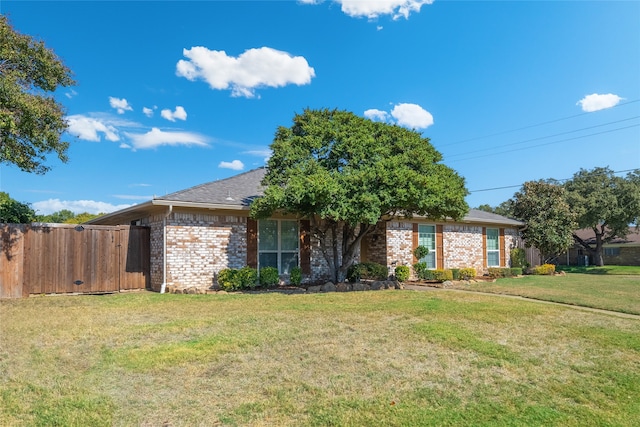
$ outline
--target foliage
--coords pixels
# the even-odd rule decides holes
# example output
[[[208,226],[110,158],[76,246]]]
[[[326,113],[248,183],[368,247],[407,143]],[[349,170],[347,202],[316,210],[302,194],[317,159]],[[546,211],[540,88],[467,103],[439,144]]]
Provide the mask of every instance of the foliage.
[[[407,266],[397,266],[395,269],[395,276],[397,280],[401,282],[405,282],[409,280],[410,276],[410,268]]]
[[[566,251],[573,245],[573,233],[576,228],[575,215],[567,202],[565,189],[558,182],[541,180],[526,182],[521,190],[514,195],[514,215],[519,219],[523,220],[526,224],[521,233],[526,245],[538,248],[546,261]]]
[[[510,273],[512,277],[521,276],[523,273],[524,269],[520,267],[512,267],[510,268],[511,272],[512,273]]]
[[[256,288],[257,280],[257,269],[246,266],[240,269],[223,269],[218,274],[218,284],[222,290],[231,291],[250,289]]]
[[[59,87],[65,87],[75,84],[70,71],[55,54],[40,41],[16,32],[10,24],[6,16],[0,16],[0,163],[14,164],[26,172],[45,173],[51,168],[43,164],[47,154],[54,152],[63,163],[67,161],[68,142],[60,141],[61,136],[67,127],[64,108],[50,95]]]
[[[289,276],[290,283],[291,285],[298,286],[301,284],[302,280],[302,272],[300,268],[301,267],[293,267],[290,272],[290,278]]]
[[[511,275],[510,268],[492,267],[488,269],[488,274],[490,277],[495,279],[500,278],[510,277]]]
[[[425,257],[429,254],[429,250],[426,246],[420,245],[414,249],[413,254],[415,258],[419,261]]]
[[[90,220],[98,217],[105,214],[91,214],[86,212],[77,214],[69,210],[64,209],[48,215],[37,215],[35,219],[39,222],[48,223],[57,223],[78,224],[86,222]]]
[[[260,285],[265,287],[274,286],[279,284],[279,273],[277,267],[261,267],[259,274],[259,279]]]
[[[553,275],[555,272],[555,265],[553,264],[544,264],[542,265],[533,267],[530,269],[530,273],[536,275]]]
[[[436,270],[431,270],[433,279],[441,282],[449,280],[453,280],[453,275],[451,270],[447,269],[434,269]]]
[[[19,202],[11,198],[8,193],[0,192],[0,223],[29,223],[34,221],[36,217],[35,212],[30,206],[29,204]]]
[[[567,201],[572,211],[576,213],[577,228],[582,229],[586,228],[594,231],[595,246],[573,234],[574,240],[595,258],[595,265],[604,266],[603,245],[617,237],[625,237],[628,233],[630,224],[639,224],[640,216],[640,169],[636,169],[625,177],[615,176],[613,171],[607,167],[590,170],[582,169],[564,184],[567,192]]]
[[[455,280],[460,280],[460,269],[458,268],[452,268],[451,270],[450,268],[452,275],[452,279]]]
[[[416,276],[420,279],[426,280],[425,279],[427,278],[426,275],[429,270],[428,270],[426,262],[418,262],[413,264],[413,268]]]
[[[423,215],[434,219],[445,218],[459,219],[467,213],[468,207],[464,199],[467,193],[463,179],[452,169],[441,163],[442,156],[420,133],[397,126],[369,120],[346,111],[305,109],[302,114],[295,114],[291,128],[279,127],[270,147],[273,153],[268,162],[266,175],[263,181],[265,195],[252,202],[251,215],[255,218],[266,218],[277,212],[290,213],[310,220],[311,232],[319,241],[319,249],[328,265],[334,282],[342,281],[350,267],[355,261],[362,238],[373,231],[377,223],[384,217]]]
[[[459,272],[459,279],[462,280],[470,280],[476,277],[476,272],[475,268],[461,268]]]
[[[361,279],[370,280],[385,280],[388,276],[388,271],[386,266],[372,262],[366,262],[362,263],[357,263],[350,266],[347,272],[346,279],[352,283],[360,281]]]
[[[513,200],[509,200],[502,202],[499,206],[493,207],[487,204],[480,205],[476,209],[483,211],[500,215],[511,218],[513,218],[514,214],[513,210],[514,208],[513,204]]]
[[[521,248],[513,248],[510,252],[510,256],[511,266],[520,268],[525,269],[529,267],[529,264],[526,259],[526,251]]]

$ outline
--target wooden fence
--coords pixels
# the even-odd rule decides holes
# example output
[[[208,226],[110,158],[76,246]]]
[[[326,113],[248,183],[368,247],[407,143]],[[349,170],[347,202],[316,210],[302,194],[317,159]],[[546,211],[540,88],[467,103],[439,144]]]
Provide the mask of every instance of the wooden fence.
[[[125,290],[148,288],[150,283],[150,248],[149,231],[148,227],[130,226],[107,226],[60,224],[0,224],[0,298],[16,298],[27,297],[32,294],[75,293],[107,293]]]

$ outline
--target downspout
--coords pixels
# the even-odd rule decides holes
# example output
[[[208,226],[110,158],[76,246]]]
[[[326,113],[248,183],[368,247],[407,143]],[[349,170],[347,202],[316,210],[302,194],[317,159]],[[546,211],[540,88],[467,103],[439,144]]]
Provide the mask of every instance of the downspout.
[[[168,213],[163,217],[163,281],[161,285],[161,289],[160,292],[161,294],[165,293],[166,288],[167,270],[167,219],[171,214],[173,209],[173,205],[169,205]]]

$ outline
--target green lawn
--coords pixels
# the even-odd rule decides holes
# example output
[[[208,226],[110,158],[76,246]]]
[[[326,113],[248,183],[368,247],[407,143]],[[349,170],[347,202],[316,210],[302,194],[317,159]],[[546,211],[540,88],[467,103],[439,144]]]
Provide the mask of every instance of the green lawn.
[[[562,270],[562,271],[574,273],[594,274],[603,275],[636,275],[640,276],[640,266],[615,266],[605,266],[601,267],[591,266],[586,267],[574,266],[557,266],[558,271]]]
[[[294,295],[161,295],[146,292],[103,296],[43,297],[0,302],[0,426],[109,426],[113,425],[176,426],[206,425],[303,426],[447,426],[632,426],[640,419],[640,321],[562,307],[472,293],[389,291]]]
[[[479,282],[465,288],[469,290],[523,296],[548,301],[559,302],[634,314],[640,314],[640,275],[623,275],[615,274],[611,275],[600,273],[567,273],[566,276],[535,276],[531,275],[518,278],[500,279],[493,283]]]

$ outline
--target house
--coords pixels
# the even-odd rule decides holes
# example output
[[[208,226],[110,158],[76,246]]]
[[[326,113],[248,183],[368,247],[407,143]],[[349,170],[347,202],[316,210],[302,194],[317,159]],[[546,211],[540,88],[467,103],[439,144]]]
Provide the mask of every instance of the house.
[[[300,266],[305,279],[310,282],[319,282],[329,277],[327,266],[314,239],[309,233],[309,221],[283,216],[257,221],[248,217],[251,201],[262,195],[261,182],[266,172],[263,167],[225,179],[211,182],[163,196],[92,220],[89,224],[112,225],[142,225],[150,227],[151,265],[151,285],[154,290],[162,290],[166,285],[208,287],[214,283],[217,272],[226,268],[275,266],[285,276],[292,266]],[[361,261],[377,262],[389,266],[414,264],[413,249],[419,245],[426,245],[430,250],[427,261],[429,268],[455,268],[474,267],[479,274],[486,272],[488,267],[508,266],[510,249],[518,244],[518,232],[521,222],[483,211],[471,210],[462,221],[433,221],[427,218],[395,219],[380,222],[374,233],[367,236],[362,242],[359,256]]]
[[[621,265],[636,266],[640,265],[640,230],[636,229],[632,230],[630,229],[626,237],[622,238],[617,237],[607,243],[603,244],[603,256],[605,265]],[[575,265],[582,266],[595,264],[593,257],[581,245],[575,244],[570,250],[558,257],[558,263],[565,265]],[[594,247],[596,242],[595,235],[592,229],[581,229],[574,233],[586,243]]]

